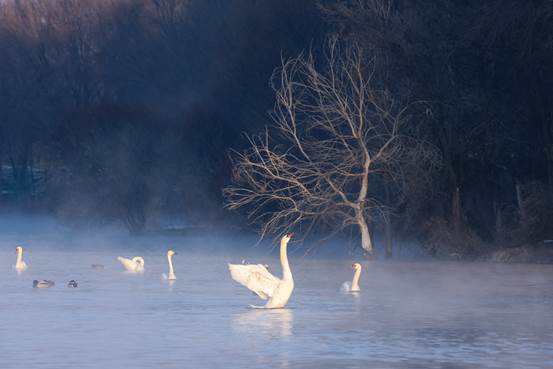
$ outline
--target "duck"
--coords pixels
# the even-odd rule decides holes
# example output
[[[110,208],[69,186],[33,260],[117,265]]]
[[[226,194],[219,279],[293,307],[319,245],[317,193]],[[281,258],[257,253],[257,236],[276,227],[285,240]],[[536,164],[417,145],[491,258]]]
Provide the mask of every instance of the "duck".
[[[126,258],[119,256],[118,255],[117,259],[123,266],[128,272],[137,273],[142,273],[144,272],[144,268],[145,262],[143,258],[139,256],[136,256],[131,259]]]
[[[33,280],[33,288],[46,288],[53,287],[55,284],[56,283],[50,280]]]
[[[67,283],[67,287],[72,288],[76,288],[78,287],[78,283],[74,280],[71,280]]]
[[[15,250],[16,250],[16,263],[14,267],[18,273],[25,271],[28,267],[24,260],[23,259],[23,250],[22,246],[17,246]]]
[[[237,264],[228,264],[230,274],[232,279],[249,289],[262,299],[268,302],[263,306],[250,305],[250,307],[255,308],[273,309],[284,308],[288,302],[294,290],[294,282],[292,273],[287,256],[287,247],[290,240],[294,235],[291,233],[287,233],[281,238],[280,245],[280,259],[283,276],[279,278],[271,274],[263,264],[253,264],[249,265]]]

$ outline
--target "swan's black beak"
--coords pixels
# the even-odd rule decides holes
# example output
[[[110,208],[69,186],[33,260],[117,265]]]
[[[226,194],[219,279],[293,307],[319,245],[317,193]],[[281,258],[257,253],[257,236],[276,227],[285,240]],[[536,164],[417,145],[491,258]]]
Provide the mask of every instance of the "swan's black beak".
[[[287,237],[292,238],[294,234],[292,233],[294,232],[290,232],[286,234]]]
[[[177,255],[179,253],[175,252],[174,251],[174,255]]]

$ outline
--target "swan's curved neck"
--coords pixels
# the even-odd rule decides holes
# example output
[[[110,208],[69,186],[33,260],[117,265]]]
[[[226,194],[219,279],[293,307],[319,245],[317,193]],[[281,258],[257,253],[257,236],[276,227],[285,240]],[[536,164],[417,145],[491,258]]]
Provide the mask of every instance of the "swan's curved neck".
[[[353,277],[351,289],[354,290],[359,290],[359,281],[361,272],[361,268],[359,268],[355,270],[354,277]]]
[[[283,274],[283,280],[293,280],[293,279],[287,256],[287,247],[288,241],[286,240],[281,240],[280,249],[280,257]]]
[[[169,277],[171,277],[175,275],[174,272],[172,260],[172,255],[167,255],[168,262],[169,268]]]
[[[22,255],[23,251],[21,249],[17,254],[16,261],[16,265],[17,265],[21,264],[22,260]]]

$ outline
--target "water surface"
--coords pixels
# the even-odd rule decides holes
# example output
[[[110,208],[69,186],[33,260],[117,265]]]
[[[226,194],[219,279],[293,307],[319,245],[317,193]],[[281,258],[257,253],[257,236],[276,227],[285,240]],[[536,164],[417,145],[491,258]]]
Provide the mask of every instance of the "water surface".
[[[218,252],[192,252],[176,245],[179,254],[174,259],[178,280],[171,286],[160,278],[166,267],[163,247],[157,246],[134,252],[133,248],[110,246],[88,251],[60,248],[28,247],[24,256],[30,268],[19,276],[12,268],[15,256],[11,241],[0,244],[0,369],[53,368],[260,368],[552,368],[553,361],[553,267],[536,265],[507,265],[480,263],[406,262],[364,262],[360,295],[340,293],[341,284],[352,277],[351,259],[329,259],[290,253],[296,288],[287,309],[266,311],[249,309],[247,304],[259,304],[262,300],[229,279],[226,262],[241,262],[245,254],[257,254],[248,248]],[[142,276],[125,274],[115,259],[119,255],[127,256],[142,255],[146,260],[146,273]],[[278,260],[263,251],[250,261],[269,263],[272,273],[281,274]],[[32,289],[32,279],[53,279],[57,286],[44,290]],[[72,278],[80,282],[78,289],[66,288],[65,283]],[[105,264],[105,270],[99,271],[89,268],[92,263]]]

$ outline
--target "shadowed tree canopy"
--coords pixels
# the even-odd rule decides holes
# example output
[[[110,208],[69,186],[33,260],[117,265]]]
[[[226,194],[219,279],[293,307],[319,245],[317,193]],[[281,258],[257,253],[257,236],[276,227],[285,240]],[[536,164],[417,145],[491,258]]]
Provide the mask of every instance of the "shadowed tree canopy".
[[[394,117],[400,116],[408,129],[400,134],[436,148],[442,160],[437,172],[406,164],[369,175],[366,201],[361,201],[372,244],[378,249],[382,235],[388,255],[400,252],[392,247],[393,239],[416,240],[435,256],[459,255],[469,259],[492,249],[552,239],[553,197],[553,7],[550,0],[455,1],[451,0],[292,0],[270,1],[244,0],[48,0],[0,0],[0,210],[44,211],[74,225],[118,222],[134,233],[162,228],[165,224],[248,224],[241,213],[224,211],[222,191],[231,181],[232,164],[226,155],[230,147],[242,153],[253,143],[240,138],[244,131],[257,146],[263,143],[252,136],[268,126],[270,151],[285,154],[282,117],[267,114],[275,105],[275,95],[269,84],[273,70],[284,60],[303,52],[302,66],[286,78],[291,81],[314,71],[327,78],[323,40],[330,34],[342,44],[355,45],[361,56],[361,68],[376,99]],[[349,216],[337,217],[338,207],[316,219],[319,230],[356,229],[355,210],[352,206],[338,209]],[[297,115],[298,131],[311,140],[327,139],[324,129],[304,130],[305,117],[312,116],[315,105]],[[355,204],[360,193],[354,176],[343,181],[347,200]],[[303,229],[316,220],[301,215]],[[293,155],[299,161],[306,159],[296,147]],[[276,106],[282,106],[283,94],[277,94]],[[357,165],[363,161],[357,153],[351,157]],[[407,115],[399,114],[402,107],[409,107]],[[313,71],[303,68],[313,61]]]
[[[223,216],[220,188],[228,182],[229,172],[226,151],[227,143],[238,139],[241,131],[264,125],[266,111],[273,105],[267,82],[282,53],[297,52],[318,38],[320,22],[315,4],[308,1],[285,1],[262,4],[254,1],[127,0],[115,1],[94,0],[85,2],[74,0],[30,1],[0,2],[0,51],[2,58],[0,70],[0,158],[5,185],[10,193],[1,200],[4,207],[44,208],[73,223],[119,221],[133,232],[157,226],[164,220],[196,224],[219,222]]]

